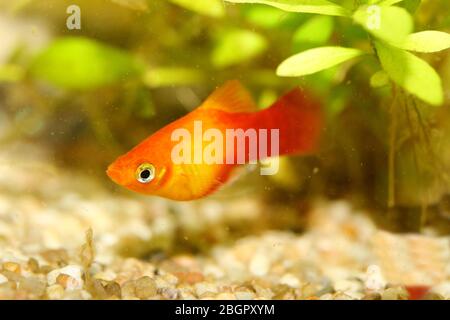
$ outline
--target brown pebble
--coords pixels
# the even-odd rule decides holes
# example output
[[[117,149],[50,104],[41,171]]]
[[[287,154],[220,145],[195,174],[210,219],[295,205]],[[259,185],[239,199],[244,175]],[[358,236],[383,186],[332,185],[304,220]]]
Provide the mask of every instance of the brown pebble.
[[[307,283],[301,287],[301,294],[303,298],[314,297],[316,297],[318,292],[318,290],[316,286],[312,284],[308,283]]]
[[[0,288],[6,288],[12,290],[16,290],[17,288],[17,283],[14,281],[10,281],[0,284]]]
[[[423,300],[446,300],[445,297],[440,294],[433,292],[428,292],[423,298]]]
[[[30,271],[34,273],[39,273],[39,265],[38,261],[34,258],[30,258],[27,263],[27,266]]]
[[[186,283],[190,284],[194,284],[198,282],[202,282],[204,279],[204,275],[198,272],[189,272],[186,277],[185,279]]]
[[[3,275],[10,281],[19,281],[21,277],[20,274],[17,273],[12,271],[6,270],[2,270],[1,273]]]
[[[53,300],[62,299],[64,294],[64,289],[61,285],[57,284],[56,284],[46,288],[47,299]]]
[[[405,288],[404,288],[400,286],[396,287],[391,287],[387,289],[381,294],[382,298],[382,300],[408,300],[409,296],[409,295]]]
[[[67,288],[69,284],[70,281],[74,281],[71,279],[73,279],[72,277],[66,274],[61,273],[61,274],[58,275],[56,279],[56,283],[60,285],[64,288]]]
[[[157,294],[157,288],[154,280],[147,276],[145,276],[136,280],[136,286],[135,288],[136,296],[141,299],[147,299]]]
[[[381,300],[382,298],[380,293],[374,292],[369,292],[371,293],[367,293],[362,299],[363,300]]]
[[[120,285],[116,282],[112,281],[109,281],[104,288],[107,294],[110,298],[112,297],[121,298],[121,289]]]
[[[281,292],[272,297],[272,299],[277,300],[294,300],[296,299],[296,295],[295,295],[293,290],[289,290],[287,291],[281,294]]]
[[[13,262],[4,262],[2,266],[2,268],[4,271],[8,271],[13,272],[17,274],[19,274],[21,273],[21,269],[20,264]]]
[[[60,267],[67,265],[67,264],[69,260],[69,255],[66,250],[62,249],[55,249],[51,250],[46,250],[42,252],[41,251],[41,256],[49,262],[57,265]]]
[[[37,297],[39,297],[45,294],[46,290],[46,283],[43,281],[39,279],[35,278],[28,278],[22,277],[19,282],[19,288],[36,296]]]
[[[135,290],[136,284],[134,280],[131,280],[124,282],[121,287],[121,289],[122,297],[127,298],[137,297],[136,296],[136,292]]]
[[[97,279],[93,279],[90,283],[90,292],[94,298],[95,299],[105,299],[109,296],[108,295],[102,283],[102,280]]]
[[[51,272],[54,269],[49,265],[44,265],[39,267],[39,273],[43,274],[47,274]]]
[[[204,281],[204,275],[198,272],[176,272],[175,275],[178,279],[181,283],[182,282],[193,285],[193,284]]]

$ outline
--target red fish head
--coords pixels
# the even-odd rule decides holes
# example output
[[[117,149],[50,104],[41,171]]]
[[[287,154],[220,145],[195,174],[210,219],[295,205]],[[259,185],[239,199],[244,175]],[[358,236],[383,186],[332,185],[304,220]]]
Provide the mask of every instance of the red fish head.
[[[141,156],[139,150],[133,150],[128,153],[117,158],[108,168],[106,173],[114,182],[133,191],[145,194],[156,194],[165,175],[167,170],[157,159],[147,159]]]

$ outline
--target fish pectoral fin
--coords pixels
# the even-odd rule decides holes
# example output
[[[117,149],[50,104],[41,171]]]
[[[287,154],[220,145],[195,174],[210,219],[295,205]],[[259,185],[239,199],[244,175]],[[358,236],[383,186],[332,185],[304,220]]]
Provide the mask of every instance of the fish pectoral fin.
[[[227,112],[235,113],[246,112],[253,112],[257,110],[257,107],[252,98],[250,94],[242,85],[238,80],[230,80],[220,87],[213,92],[201,106],[201,108],[208,109],[212,109],[221,110]]]
[[[256,165],[251,165],[247,164],[245,165],[241,165],[233,167],[232,169],[225,172],[222,176],[220,180],[220,188],[222,189],[227,188],[235,184],[235,182],[251,172],[258,166]]]

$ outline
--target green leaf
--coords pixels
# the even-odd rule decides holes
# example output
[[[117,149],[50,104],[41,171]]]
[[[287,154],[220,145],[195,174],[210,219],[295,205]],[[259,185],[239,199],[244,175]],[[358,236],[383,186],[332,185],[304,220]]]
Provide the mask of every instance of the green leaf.
[[[392,80],[412,94],[418,97],[424,101],[432,105],[441,105],[443,102],[443,91],[440,77],[434,69],[423,60],[408,52],[378,41],[375,44],[378,56],[384,69]]]
[[[278,97],[277,93],[273,90],[269,89],[266,89],[260,94],[257,105],[262,109],[268,108],[270,106],[274,103],[275,103]]]
[[[407,0],[406,1],[402,1],[400,4],[399,2],[399,6],[407,10],[410,14],[414,15],[416,12],[421,3],[421,0]]]
[[[256,56],[266,50],[267,46],[267,42],[265,38],[259,34],[253,31],[236,29],[238,30],[230,30],[220,37],[218,42],[213,50],[211,58],[214,65],[219,68],[223,68],[243,62]]]
[[[142,87],[138,89],[138,90],[135,97],[135,105],[136,111],[139,117],[146,119],[153,118],[156,114],[156,109],[149,92],[145,87]]]
[[[327,42],[331,35],[333,31],[333,18],[328,16],[317,16],[310,19],[298,28],[295,32],[293,38],[293,42],[297,44],[302,43],[306,43],[310,44],[321,45]]]
[[[21,66],[17,65],[9,64],[5,64],[7,65],[0,65],[0,83],[7,82],[17,82],[23,79],[25,72],[23,68]]]
[[[348,16],[349,14],[346,9],[336,4],[329,1],[323,0],[226,0],[224,1],[235,3],[247,3],[264,4],[272,6],[281,9],[285,11],[293,12],[312,13],[328,15],[339,16]]]
[[[252,5],[248,6],[244,12],[245,19],[253,25],[268,29],[272,29],[283,25],[292,21],[297,21],[299,17],[294,13],[286,13],[286,12],[276,8],[263,5]]]
[[[435,52],[443,50],[450,48],[450,34],[448,33],[437,31],[433,31],[424,31],[416,33],[410,34],[402,44],[401,47],[407,50],[419,52]]]
[[[373,5],[369,6],[365,5],[360,7],[359,7],[353,16],[354,21],[358,23],[369,32],[378,38],[393,44],[401,43],[413,30],[413,21],[411,16],[406,9],[393,6],[383,6]]]
[[[370,79],[370,85],[375,88],[377,88],[385,86],[389,83],[389,77],[387,73],[383,70],[380,70],[372,75]]]
[[[391,6],[392,5],[403,1],[405,0],[384,0],[380,2],[379,5]]]
[[[191,85],[200,82],[204,80],[204,74],[198,70],[194,69],[179,67],[161,67],[157,68],[153,68],[147,71],[143,77],[143,81],[147,86],[155,88],[155,87],[174,86]]]
[[[280,64],[277,69],[277,75],[282,76],[301,76],[315,73],[347,61],[363,54],[363,52],[357,49],[340,47],[320,47],[305,51],[290,57]]]
[[[118,49],[87,38],[79,37],[66,37],[55,41],[35,58],[30,67],[30,74],[35,78],[46,81],[56,86],[69,89],[91,89],[116,83],[138,75],[142,72],[142,67],[134,58],[125,52]]]
[[[222,1],[218,0],[168,0],[171,2],[192,11],[205,15],[213,17],[220,17],[224,16],[225,12]]]
[[[330,93],[327,103],[325,105],[326,111],[326,115],[331,118],[335,117],[345,110],[348,105],[348,101],[351,101],[350,96],[351,89],[345,86],[340,86],[334,88]]]
[[[134,10],[141,11],[146,11],[149,9],[148,4],[146,0],[111,0],[112,2],[124,7]]]

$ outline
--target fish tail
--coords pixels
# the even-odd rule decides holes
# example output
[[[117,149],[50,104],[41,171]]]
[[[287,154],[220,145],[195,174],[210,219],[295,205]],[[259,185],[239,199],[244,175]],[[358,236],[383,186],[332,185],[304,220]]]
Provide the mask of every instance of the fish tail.
[[[297,155],[313,153],[317,148],[322,128],[322,114],[320,104],[314,99],[299,88],[295,88],[283,96],[269,108],[263,111],[265,120],[266,127],[274,129],[279,129],[279,155]]]

